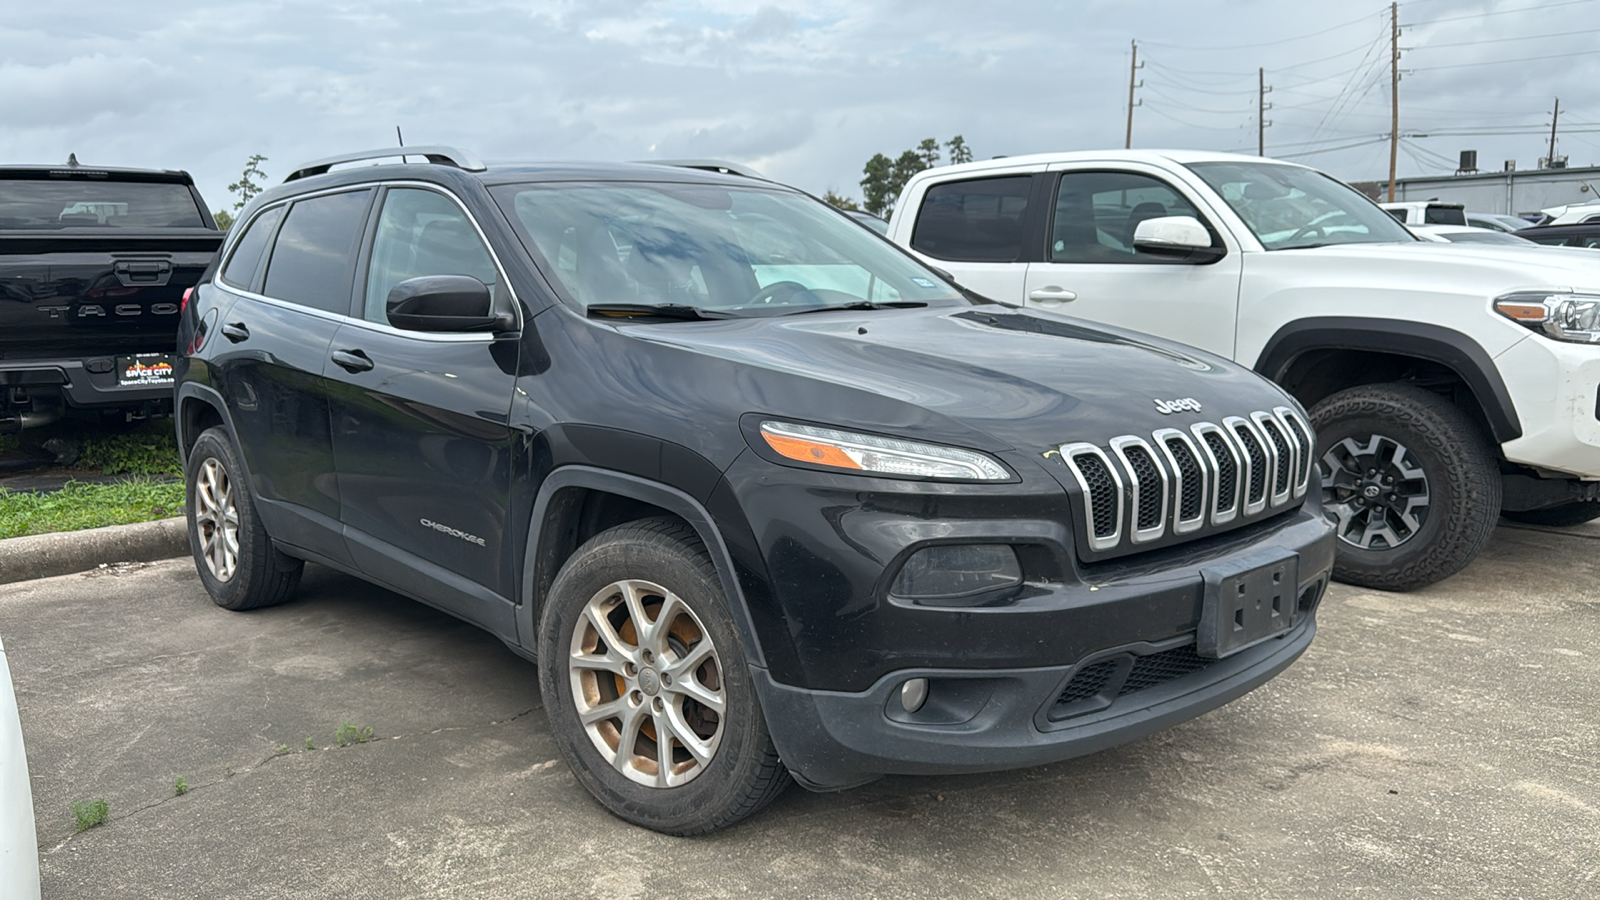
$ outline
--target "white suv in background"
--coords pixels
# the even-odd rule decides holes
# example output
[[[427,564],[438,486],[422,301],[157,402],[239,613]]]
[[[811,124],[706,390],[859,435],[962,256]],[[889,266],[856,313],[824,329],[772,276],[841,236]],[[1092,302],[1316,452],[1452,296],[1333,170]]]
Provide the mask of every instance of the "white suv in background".
[[[1581,250],[1423,242],[1362,194],[1314,169],[1253,157],[1202,152],[1117,150],[1033,155],[929,169],[910,179],[895,209],[888,235],[976,292],[1005,303],[1051,310],[1177,339],[1246,364],[1281,384],[1309,408],[1316,428],[1325,512],[1337,523],[1340,540],[1336,576],[1351,583],[1391,590],[1417,589],[1462,569],[1486,543],[1499,515],[1539,524],[1573,524],[1600,516],[1600,268],[1600,256]]]

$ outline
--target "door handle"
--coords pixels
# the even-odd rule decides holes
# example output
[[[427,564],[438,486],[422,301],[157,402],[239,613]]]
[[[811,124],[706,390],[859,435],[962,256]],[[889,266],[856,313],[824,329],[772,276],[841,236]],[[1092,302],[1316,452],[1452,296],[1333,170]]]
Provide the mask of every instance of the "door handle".
[[[360,350],[337,350],[332,353],[331,358],[333,362],[350,372],[355,373],[370,370],[374,367],[374,362]]]
[[[1073,291],[1055,286],[1049,286],[1030,291],[1027,299],[1040,302],[1051,301],[1074,301],[1078,295]]]
[[[238,343],[249,338],[250,333],[247,327],[242,323],[225,323],[221,329],[223,335],[233,343]]]

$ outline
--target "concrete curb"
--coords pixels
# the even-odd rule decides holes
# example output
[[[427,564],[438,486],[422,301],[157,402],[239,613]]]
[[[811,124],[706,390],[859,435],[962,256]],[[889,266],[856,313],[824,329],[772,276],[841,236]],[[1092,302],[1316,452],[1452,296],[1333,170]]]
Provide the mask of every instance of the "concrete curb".
[[[151,561],[189,555],[186,518],[176,517],[156,521],[68,532],[61,532],[0,540],[0,584],[17,582],[87,571],[103,563]]]

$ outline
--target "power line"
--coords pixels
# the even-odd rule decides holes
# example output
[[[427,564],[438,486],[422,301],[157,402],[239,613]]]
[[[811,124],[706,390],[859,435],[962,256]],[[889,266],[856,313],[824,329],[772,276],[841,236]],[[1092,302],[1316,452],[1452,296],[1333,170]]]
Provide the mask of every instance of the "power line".
[[[1515,37],[1499,38],[1437,44],[1431,43],[1419,45],[1405,49],[1409,50],[1425,50],[1510,42],[1534,39],[1565,37],[1573,35],[1600,33],[1600,29],[1586,29],[1582,30]]]
[[[1563,0],[1563,2],[1549,3],[1466,15],[1405,24],[1400,27],[1404,28],[1425,25],[1431,25],[1449,22],[1479,19],[1499,15],[1575,5],[1583,3],[1593,2],[1593,0]]]
[[[1311,33],[1265,42],[1236,45],[1208,46],[1190,46],[1147,40],[1147,44],[1156,45],[1179,50],[1198,51],[1237,50],[1274,46],[1324,35],[1366,21],[1373,16],[1369,13],[1358,18]]]
[[[1548,54],[1537,56],[1521,58],[1496,60],[1472,63],[1463,63],[1420,67],[1410,70],[1415,72],[1471,67],[1498,65],[1520,62],[1541,61],[1552,59],[1600,54],[1600,49],[1589,50],[1558,54]]]
[[[1386,143],[1389,139],[1386,134],[1364,140],[1339,146],[1287,154],[1277,154],[1277,158],[1289,159],[1315,155],[1375,144]]]

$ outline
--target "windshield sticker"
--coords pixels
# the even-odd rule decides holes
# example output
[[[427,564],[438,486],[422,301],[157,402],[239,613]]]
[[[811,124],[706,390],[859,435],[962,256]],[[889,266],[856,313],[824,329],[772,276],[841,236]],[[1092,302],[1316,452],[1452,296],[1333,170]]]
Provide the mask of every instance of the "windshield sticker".
[[[931,289],[936,287],[934,282],[925,278],[914,276],[909,279],[918,286]]]

